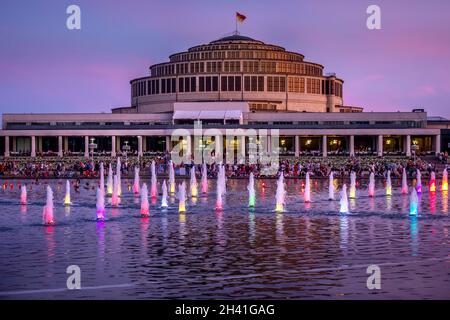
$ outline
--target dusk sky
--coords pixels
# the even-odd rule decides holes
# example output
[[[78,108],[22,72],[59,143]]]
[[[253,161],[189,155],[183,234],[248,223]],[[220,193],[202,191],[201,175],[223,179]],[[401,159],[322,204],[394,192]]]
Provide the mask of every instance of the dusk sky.
[[[130,79],[147,75],[149,65],[167,61],[170,54],[186,50],[192,46],[209,42],[231,33],[235,26],[235,10],[248,17],[240,27],[241,34],[304,54],[305,60],[319,63],[325,66],[325,72],[334,72],[344,80],[344,104],[365,107],[365,111],[409,111],[416,107],[424,108],[432,115],[441,115],[450,118],[450,0],[417,1],[405,0],[342,0],[295,1],[253,0],[177,0],[165,1],[131,0],[32,1],[2,0],[0,12],[0,113],[81,112],[109,112],[111,107],[130,106]],[[368,30],[366,26],[366,7],[371,4],[380,5],[382,14],[382,30]],[[66,25],[66,7],[74,3],[81,7],[81,30],[67,30]]]

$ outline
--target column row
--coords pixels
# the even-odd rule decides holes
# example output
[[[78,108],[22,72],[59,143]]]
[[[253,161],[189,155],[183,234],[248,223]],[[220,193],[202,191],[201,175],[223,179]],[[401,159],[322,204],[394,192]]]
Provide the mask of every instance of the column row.
[[[428,154],[432,152],[438,154],[441,150],[441,135],[427,136],[413,136],[409,135],[401,136],[357,136],[353,135],[343,136],[302,136],[296,135],[280,137],[278,148],[282,155],[300,156],[306,153],[326,157],[331,154],[352,156],[359,155],[379,155],[401,153],[409,157],[414,153]],[[114,157],[121,153],[126,152],[141,156],[146,152],[170,152],[173,146],[179,142],[171,140],[171,136],[122,136],[98,137],[94,136],[72,137],[63,136],[51,137],[34,136],[28,137],[16,137],[4,136],[3,141],[4,153],[6,157],[13,155],[29,155],[33,157],[48,152],[54,152],[57,156],[62,157],[67,154],[89,156],[96,152],[109,154]],[[235,148],[240,148],[239,152],[245,155],[250,141],[240,138],[232,143]],[[267,142],[267,152],[277,151],[272,149],[272,138],[268,135]],[[188,137],[184,143],[194,148],[195,139]],[[204,145],[207,142],[199,140]],[[227,147],[223,144],[222,148]]]

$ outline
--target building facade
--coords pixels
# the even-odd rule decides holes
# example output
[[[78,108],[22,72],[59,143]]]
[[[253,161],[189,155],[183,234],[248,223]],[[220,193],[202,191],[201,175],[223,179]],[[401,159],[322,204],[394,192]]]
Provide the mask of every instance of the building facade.
[[[250,110],[312,112],[339,112],[343,106],[343,81],[334,74],[323,75],[323,65],[305,61],[302,54],[287,51],[282,47],[269,44],[240,35],[233,35],[206,44],[193,47],[184,52],[174,54],[169,57],[171,61],[150,66],[150,76],[131,80],[131,105],[137,113],[173,112],[173,104],[177,102],[228,101],[248,101]]]
[[[181,142],[182,149],[199,150],[214,142],[217,152],[230,150],[247,155],[254,144],[261,144],[260,133],[268,133],[264,151],[271,152],[277,151],[282,156],[318,155],[325,157],[332,155],[401,155],[410,156],[413,152],[433,155],[447,150],[448,120],[441,118],[428,118],[423,109],[412,112],[363,112],[362,107],[346,106],[343,102],[343,81],[334,74],[323,75],[323,66],[305,61],[302,54],[287,51],[283,48],[239,35],[233,35],[169,56],[171,61],[151,66],[149,76],[131,80],[131,106],[113,109],[112,113],[66,114],[3,114],[2,129],[0,133],[0,153],[6,157],[19,156],[87,156],[98,154],[116,156],[125,152],[142,156],[156,152],[169,152]],[[195,137],[194,125],[200,122],[203,130],[215,130],[213,136]],[[232,140],[222,139],[228,130],[235,130],[235,136]],[[173,137],[181,128],[185,133],[183,137]],[[257,136],[247,136],[248,130],[256,130]],[[220,144],[215,142],[218,138],[224,141]]]

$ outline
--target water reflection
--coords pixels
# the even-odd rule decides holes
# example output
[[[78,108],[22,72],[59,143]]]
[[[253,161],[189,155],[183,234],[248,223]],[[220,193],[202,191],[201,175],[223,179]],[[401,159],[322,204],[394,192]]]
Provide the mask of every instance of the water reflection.
[[[444,214],[448,214],[448,191],[443,191],[442,194],[442,211]]]
[[[51,226],[45,226],[45,239],[47,247],[47,261],[49,264],[53,264],[55,260],[55,249],[56,245],[54,237],[55,227],[50,225]]]
[[[418,219],[416,216],[412,216],[411,218],[410,216],[410,229],[411,249],[411,255],[413,256],[417,256],[418,254],[419,241],[418,238]]]
[[[186,226],[186,215],[183,211],[182,213],[179,213],[179,237],[181,241],[184,241],[186,237],[187,233]]]
[[[387,197],[386,195],[386,207],[388,212],[391,212],[392,208],[392,197],[388,195]]]
[[[164,244],[168,243],[167,242],[168,236],[168,220],[167,215],[164,214],[161,218],[161,222],[162,232]]]
[[[148,231],[150,224],[150,217],[146,216],[148,217],[141,217],[140,232],[141,230],[141,248],[143,253],[145,253],[147,248],[148,240]]]
[[[104,264],[103,263],[105,259],[105,232],[104,228],[105,228],[103,220],[98,220],[96,223],[97,245],[98,243],[98,255],[97,259],[100,263],[100,269],[103,269]]]
[[[431,215],[436,213],[436,192],[430,192],[429,199],[429,205]]]
[[[284,244],[285,237],[284,232],[284,226],[283,221],[284,215],[281,213],[276,213],[276,237],[277,241],[281,244]]]
[[[339,219],[340,219],[339,225],[340,227],[340,248],[345,251],[347,250],[348,240],[348,219],[347,215],[343,214],[341,214]]]
[[[71,206],[64,206],[65,216],[68,217],[69,217],[71,210]]]
[[[222,246],[224,246],[226,243],[223,232],[223,214],[222,210],[216,210],[215,216],[216,214],[217,235],[216,233],[217,238],[217,242]]]
[[[253,209],[249,209],[249,242],[252,244],[254,244],[255,240],[255,214]]]

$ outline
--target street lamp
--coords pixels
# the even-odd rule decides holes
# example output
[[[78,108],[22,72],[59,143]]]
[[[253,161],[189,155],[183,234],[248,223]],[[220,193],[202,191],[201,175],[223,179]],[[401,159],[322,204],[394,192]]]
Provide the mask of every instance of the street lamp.
[[[129,143],[128,141],[124,141],[125,145],[122,146],[122,149],[125,153],[125,157],[127,160],[127,155],[131,148],[128,144]]]
[[[98,144],[94,143],[95,138],[90,138],[90,144],[89,142],[88,147],[90,151],[92,159],[93,159],[94,155],[94,149],[98,148],[97,147],[97,145]]]
[[[414,159],[414,166],[416,163],[416,150],[420,149],[418,148],[420,147],[416,144],[412,144],[411,147],[412,153],[413,151]]]

